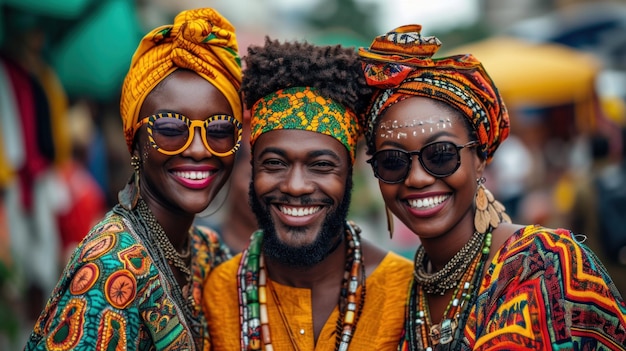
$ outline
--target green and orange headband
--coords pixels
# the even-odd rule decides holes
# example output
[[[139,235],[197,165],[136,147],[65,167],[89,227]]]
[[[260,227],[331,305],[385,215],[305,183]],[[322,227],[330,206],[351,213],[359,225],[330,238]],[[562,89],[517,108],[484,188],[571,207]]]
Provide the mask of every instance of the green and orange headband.
[[[291,87],[276,91],[258,100],[251,108],[251,118],[250,122],[251,130],[250,143],[253,147],[256,140],[261,134],[274,130],[289,129],[306,130],[331,136],[343,144],[349,152],[353,163],[356,156],[356,145],[361,132],[355,113],[338,102],[320,95],[314,87]]]

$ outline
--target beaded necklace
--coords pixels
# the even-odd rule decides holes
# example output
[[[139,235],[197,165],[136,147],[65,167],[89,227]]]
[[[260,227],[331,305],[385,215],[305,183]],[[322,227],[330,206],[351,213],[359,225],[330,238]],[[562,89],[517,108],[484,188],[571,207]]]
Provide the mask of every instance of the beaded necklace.
[[[252,235],[249,247],[242,254],[237,274],[241,331],[241,351],[260,350],[264,344],[264,351],[274,351],[271,341],[267,303],[267,273],[261,251],[263,231],[259,230]],[[360,237],[360,228],[352,222],[346,223],[347,256],[339,302],[340,315],[337,322],[336,336],[336,350],[346,351],[353,335],[362,310],[366,294],[365,279],[365,269],[362,256]],[[359,302],[357,303],[357,289],[361,287]]]
[[[453,295],[444,312],[442,320],[439,324],[432,324],[426,294],[429,293],[416,274],[411,286],[406,310],[404,334],[398,347],[399,351],[429,351],[454,350],[458,349],[458,343],[461,339],[463,330],[476,296],[475,291],[479,286],[479,280],[482,275],[483,268],[489,256],[492,233],[476,233],[463,248],[475,246],[478,242],[478,250],[470,249],[465,251],[473,252],[473,256],[464,267],[466,267],[456,285]],[[426,263],[424,253],[420,254],[416,252],[415,261],[416,271],[421,267],[423,272]]]
[[[181,289],[175,278],[171,267],[160,246],[155,239],[154,234],[160,226],[143,200],[141,197],[134,208],[130,210],[119,204],[113,208],[113,212],[123,217],[130,223],[131,227],[146,248],[160,274],[167,283],[164,288],[168,289],[175,306],[180,309],[181,324],[190,330],[191,336],[198,345],[202,345],[207,336],[204,333],[206,321],[199,317],[201,310],[195,303],[190,284],[189,289]],[[191,247],[189,255],[191,258]],[[149,221],[151,217],[154,221]],[[182,291],[187,290],[187,293]]]
[[[480,250],[484,235],[477,232],[475,232],[468,242],[450,259],[442,269],[434,273],[430,273],[426,272],[426,256],[424,247],[420,246],[417,251],[415,257],[415,267],[414,271],[415,279],[425,290],[428,294],[435,294],[444,295],[446,291],[458,286],[462,276],[467,270],[472,260]]]
[[[140,198],[136,208],[138,213],[142,217],[153,236],[155,241],[169,264],[175,266],[184,275],[186,284],[182,289],[183,295],[186,295],[186,303],[190,308],[191,310],[195,309],[195,303],[190,285],[191,283],[191,270],[188,262],[191,255],[190,238],[191,234],[189,234],[189,238],[187,238],[187,247],[181,255],[173,246],[162,227],[158,222],[143,199]]]

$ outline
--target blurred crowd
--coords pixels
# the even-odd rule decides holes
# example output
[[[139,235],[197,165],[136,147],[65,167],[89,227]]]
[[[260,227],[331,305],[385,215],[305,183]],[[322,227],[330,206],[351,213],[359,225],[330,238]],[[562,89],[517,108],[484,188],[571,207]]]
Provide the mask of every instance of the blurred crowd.
[[[106,98],[70,93],[46,55],[49,42],[43,21],[0,1],[3,30],[0,73],[0,346],[23,343],[22,329],[29,330],[58,278],[69,254],[86,232],[117,200],[117,193],[132,172],[125,144],[122,139],[117,92]],[[626,294],[626,234],[615,229],[626,228],[626,99],[626,93],[608,93],[598,78],[610,63],[606,58],[597,58],[600,63],[583,87],[568,86],[579,95],[576,100],[524,104],[522,98],[509,106],[512,118],[512,135],[502,146],[488,170],[487,185],[506,207],[514,222],[542,224],[551,227],[564,227],[586,236],[586,242],[606,265],[622,294]],[[388,237],[383,203],[363,149],[355,169],[355,185],[350,216],[360,224],[366,236],[389,248],[409,257],[420,242],[397,221],[393,239]],[[247,150],[242,148],[231,181],[213,204],[198,220],[217,228],[234,252],[242,249],[256,226],[253,216],[246,217],[249,162]],[[246,43],[263,39],[258,34],[242,33],[242,56]],[[145,19],[154,8],[137,13],[137,17]],[[138,2],[138,7],[150,8],[143,2]],[[626,34],[626,16],[621,31]],[[608,67],[613,69],[625,71],[624,67]],[[234,213],[239,220],[231,220]]]

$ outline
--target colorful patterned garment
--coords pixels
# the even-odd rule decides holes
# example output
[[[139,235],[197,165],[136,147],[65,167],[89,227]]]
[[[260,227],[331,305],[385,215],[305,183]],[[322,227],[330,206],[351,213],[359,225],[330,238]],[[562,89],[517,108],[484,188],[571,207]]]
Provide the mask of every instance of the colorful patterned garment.
[[[394,253],[388,253],[375,270],[366,279],[367,290],[364,307],[348,350],[395,350],[403,325],[406,294],[413,272],[412,262]],[[272,346],[274,350],[336,350],[336,333],[339,310],[337,306],[328,317],[315,344],[313,334],[313,312],[311,290],[286,286],[273,281],[267,286],[268,303],[267,308]],[[203,291],[212,349],[216,351],[241,351],[240,330],[241,326],[237,285],[237,273],[241,257],[239,254],[213,271],[206,283]],[[279,297],[280,305],[275,302],[274,294]],[[298,347],[293,346],[290,333]],[[367,266],[367,256],[363,261]]]
[[[151,257],[149,246],[139,233],[136,222],[118,205],[88,234],[75,251],[68,265],[38,320],[24,350],[208,350],[207,323],[200,305],[202,284],[211,269],[229,257],[228,251],[220,244],[216,233],[206,228],[194,227],[192,235],[192,273],[195,308],[191,316],[185,316],[183,307],[176,303],[182,294],[177,284],[166,277],[173,276],[158,269],[155,258]],[[199,335],[194,341],[193,335]]]
[[[528,349],[537,350],[626,350],[626,304],[598,259],[586,246],[580,244],[570,231],[563,229],[552,230],[537,226],[527,226],[514,234],[502,247],[496,255],[482,281],[476,304],[471,311],[464,331],[465,337],[462,350]]]

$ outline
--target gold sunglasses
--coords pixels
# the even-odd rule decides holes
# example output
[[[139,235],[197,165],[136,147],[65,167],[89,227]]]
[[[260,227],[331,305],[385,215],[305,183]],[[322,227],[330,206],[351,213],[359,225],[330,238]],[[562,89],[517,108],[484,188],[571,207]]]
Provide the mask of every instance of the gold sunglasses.
[[[175,155],[180,153],[187,149],[193,140],[196,128],[200,128],[203,142],[206,148],[214,155],[220,157],[228,156],[233,154],[239,149],[242,135],[242,124],[230,115],[220,114],[211,116],[205,120],[192,120],[182,114],[174,113],[159,113],[144,118],[137,123],[135,127],[137,129],[146,124],[150,143],[158,151],[166,155]]]

